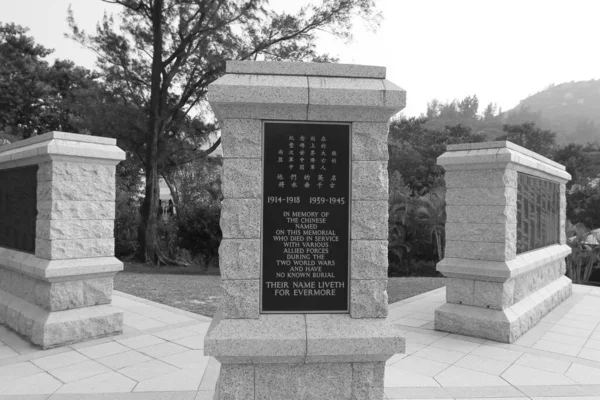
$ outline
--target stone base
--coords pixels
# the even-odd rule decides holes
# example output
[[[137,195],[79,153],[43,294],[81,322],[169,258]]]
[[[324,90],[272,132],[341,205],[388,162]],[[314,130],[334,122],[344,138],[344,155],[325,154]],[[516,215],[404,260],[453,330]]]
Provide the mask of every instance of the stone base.
[[[550,311],[571,295],[572,285],[570,278],[563,276],[540,289],[508,308],[498,310],[459,304],[447,303],[435,310],[435,330],[477,337],[507,343],[511,343],[538,323]]]
[[[118,334],[122,333],[123,319],[122,312],[117,311],[109,304],[58,311],[50,311],[30,303],[25,300],[4,291],[0,290],[0,322],[43,349],[51,348],[91,339]]]
[[[394,354],[404,352],[405,342],[397,328],[382,318],[352,318],[347,314],[261,314],[258,319],[223,319],[220,311],[212,322],[205,339],[204,348],[205,355],[211,355],[221,362],[221,371],[215,399],[222,400],[284,400],[334,399],[347,400],[383,400],[383,379],[386,361]]]
[[[374,362],[360,363],[344,362],[340,363],[282,364],[222,364],[214,400],[373,400],[382,400],[384,396],[383,384],[384,380],[385,362]]]

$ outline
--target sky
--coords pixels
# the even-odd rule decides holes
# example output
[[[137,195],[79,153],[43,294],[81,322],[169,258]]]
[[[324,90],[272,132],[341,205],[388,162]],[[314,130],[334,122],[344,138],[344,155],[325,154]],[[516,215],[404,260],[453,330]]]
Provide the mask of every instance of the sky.
[[[373,32],[359,20],[355,24],[352,42],[347,43],[325,34],[319,37],[317,49],[338,57],[342,63],[385,66],[388,79],[407,91],[407,105],[404,115],[415,116],[425,112],[427,103],[435,98],[441,101],[461,99],[469,95],[478,95],[481,110],[492,101],[504,110],[512,108],[525,98],[544,89],[549,85],[581,80],[600,79],[600,54],[598,41],[600,37],[600,0],[376,0],[378,10],[382,13],[383,19],[377,31]],[[72,59],[77,65],[94,68],[95,54],[64,36],[69,30],[66,20],[68,7],[71,3],[77,24],[89,33],[93,31],[105,12],[118,14],[120,7],[95,0],[0,0],[0,22],[12,22],[30,28],[29,34],[39,43],[56,51],[48,58]],[[309,0],[271,0],[272,6],[278,10],[294,10]]]

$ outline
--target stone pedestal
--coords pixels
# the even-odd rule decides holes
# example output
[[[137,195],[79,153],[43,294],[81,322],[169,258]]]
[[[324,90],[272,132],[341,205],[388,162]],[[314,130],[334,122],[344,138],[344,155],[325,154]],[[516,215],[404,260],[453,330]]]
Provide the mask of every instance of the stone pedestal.
[[[96,137],[58,132],[52,132],[4,146],[0,150],[0,172],[9,172],[16,168],[37,166],[37,180],[28,184],[34,185],[37,198],[32,203],[37,215],[35,222],[35,250],[0,247],[0,321],[35,344],[45,349],[93,338],[116,334],[122,332],[122,314],[111,306],[114,275],[122,269],[122,263],[114,257],[115,181],[115,165],[126,156],[116,145],[116,139]],[[2,188],[10,195],[10,189]]]
[[[438,162],[446,171],[446,209],[447,213],[445,258],[436,267],[446,278],[447,303],[435,311],[435,329],[510,343],[536,325],[542,317],[571,294],[571,282],[565,275],[565,258],[571,251],[565,236],[565,185],[571,177],[561,165],[510,142],[503,141],[448,146],[447,152],[438,158]],[[525,188],[519,186],[519,177],[532,179],[533,184],[555,189],[555,203],[558,217],[553,223],[540,219],[519,228],[522,218],[529,217],[518,212],[517,199]],[[548,243],[530,247],[529,242],[534,243],[535,230],[543,230]],[[521,208],[526,214],[539,212],[538,204],[524,202]],[[551,201],[541,201],[541,208],[551,207]]]
[[[205,339],[204,354],[214,356],[222,365],[214,399],[243,400],[257,399],[274,400],[327,399],[351,400],[382,399],[385,361],[393,355],[404,351],[404,340],[397,329],[387,322],[387,220],[388,216],[387,141],[387,120],[405,106],[405,92],[385,79],[385,68],[353,65],[264,62],[228,62],[226,75],[209,86],[208,99],[222,125],[224,198],[221,219],[223,238],[220,249],[220,261],[223,295],[220,311],[213,321]],[[263,124],[265,120],[316,122],[330,121],[351,123],[351,179],[350,263],[339,268],[349,268],[349,312],[336,314],[298,313],[261,313],[261,251],[270,251],[261,245],[261,218],[263,195]]]

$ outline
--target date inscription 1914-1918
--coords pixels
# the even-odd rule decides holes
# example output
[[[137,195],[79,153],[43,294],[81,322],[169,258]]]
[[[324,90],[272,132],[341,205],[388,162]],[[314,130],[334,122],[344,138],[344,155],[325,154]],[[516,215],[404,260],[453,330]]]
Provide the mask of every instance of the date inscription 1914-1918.
[[[261,278],[261,311],[265,313],[348,312],[348,296],[350,171],[350,124],[264,122],[262,271]]]

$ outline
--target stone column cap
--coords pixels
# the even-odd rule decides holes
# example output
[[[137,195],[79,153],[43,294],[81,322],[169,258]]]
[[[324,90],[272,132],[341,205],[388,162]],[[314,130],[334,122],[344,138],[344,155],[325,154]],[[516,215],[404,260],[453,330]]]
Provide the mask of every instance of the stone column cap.
[[[447,145],[447,151],[437,158],[437,164],[449,170],[503,169],[508,168],[543,178],[565,182],[570,180],[571,176],[564,166],[541,155],[508,141],[495,141],[488,142]]]
[[[0,147],[0,169],[4,169],[37,164],[53,160],[73,162],[83,162],[115,165],[126,158],[125,152],[116,146],[116,139],[54,131],[26,139]]]
[[[258,319],[223,319],[219,312],[214,319],[204,341],[204,354],[213,356],[223,363],[274,363],[360,362],[377,361],[385,361],[394,354],[404,352],[406,342],[401,336],[402,332],[384,319],[352,319],[349,314],[261,314]]]
[[[231,74],[281,75],[317,76],[328,77],[367,78],[386,79],[386,67],[352,64],[324,63],[292,62],[252,61],[236,61],[230,60],[226,62],[226,73]]]
[[[228,118],[352,122],[387,122],[390,117],[405,107],[406,99],[406,91],[385,79],[385,68],[359,65],[311,63],[265,62],[227,62],[227,74],[209,85],[209,102],[213,110],[221,120]]]

